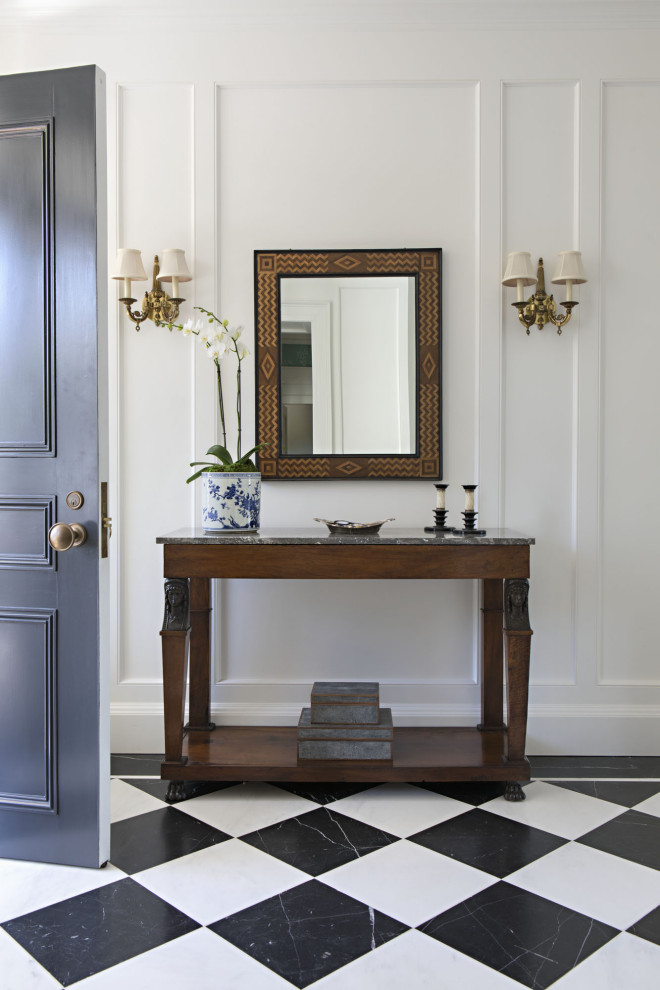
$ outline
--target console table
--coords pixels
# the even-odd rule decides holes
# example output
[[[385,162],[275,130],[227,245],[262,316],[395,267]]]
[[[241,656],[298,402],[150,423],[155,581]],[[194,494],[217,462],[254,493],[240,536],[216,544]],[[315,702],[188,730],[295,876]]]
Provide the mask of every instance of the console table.
[[[171,781],[167,800],[177,800],[186,781],[481,781],[503,781],[509,801],[525,797],[520,784],[531,779],[525,748],[531,631],[527,608],[530,548],[534,540],[506,531],[489,531],[488,536],[463,538],[387,528],[384,535],[366,536],[325,535],[320,529],[302,531],[262,530],[257,533],[206,533],[201,530],[182,530],[156,539],[164,545],[165,617],[161,632],[164,688],[165,759],[161,767],[161,778]],[[479,579],[482,591],[481,723],[475,727],[394,727],[393,761],[297,761],[297,727],[216,726],[210,722],[210,582],[212,578],[251,579]],[[188,657],[190,661],[189,722],[183,726]],[[506,665],[508,726],[503,721],[503,674]],[[310,680],[328,677],[328,671],[310,670]]]

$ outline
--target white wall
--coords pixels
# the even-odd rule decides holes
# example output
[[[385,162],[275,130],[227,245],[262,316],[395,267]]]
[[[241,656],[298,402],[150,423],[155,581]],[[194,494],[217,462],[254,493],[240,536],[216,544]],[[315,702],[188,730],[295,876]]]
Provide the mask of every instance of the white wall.
[[[534,639],[528,752],[657,753],[660,682],[655,614],[660,533],[654,511],[660,476],[658,451],[660,335],[651,302],[657,274],[660,213],[660,76],[657,60],[660,20],[657,2],[544,4],[488,2],[455,4],[247,2],[135,3],[126,8],[93,2],[23,5],[0,12],[4,73],[96,62],[108,73],[110,257],[116,246],[140,246],[146,258],[165,246],[184,246],[195,274],[187,303],[210,307],[253,333],[252,251],[256,248],[443,247],[444,471],[451,519],[459,521],[461,482],[479,482],[480,523],[533,534],[531,610]],[[478,702],[476,589],[468,584],[276,582],[226,582],[218,593],[213,704],[215,721],[294,722],[315,678],[378,679],[397,722],[476,722]],[[114,750],[161,750],[160,684],[161,558],[155,535],[195,522],[197,493],[184,486],[187,466],[215,440],[211,364],[186,341],[147,325],[136,335],[113,301],[110,308],[112,449],[110,487],[115,615],[112,718]],[[394,518],[404,527],[429,524],[435,493],[429,482],[275,482],[263,486],[263,526],[305,525],[314,517]],[[549,328],[526,337],[499,283],[507,251],[525,248],[553,265],[557,250],[581,248],[590,282],[579,290],[580,306],[561,337]],[[251,365],[245,377],[248,441],[253,431]]]

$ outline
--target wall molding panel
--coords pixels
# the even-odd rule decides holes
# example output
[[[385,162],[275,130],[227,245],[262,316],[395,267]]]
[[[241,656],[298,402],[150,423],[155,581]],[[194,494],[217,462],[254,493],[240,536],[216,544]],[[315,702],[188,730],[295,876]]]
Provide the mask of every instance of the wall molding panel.
[[[656,495],[660,482],[660,460],[650,452],[657,451],[658,422],[656,373],[660,355],[658,336],[645,333],[647,314],[642,298],[626,291],[633,284],[654,284],[657,274],[657,253],[651,247],[657,236],[657,214],[660,204],[656,178],[660,169],[660,146],[646,140],[648,121],[660,116],[660,79],[605,80],[601,87],[601,305],[599,443],[599,545],[598,684],[608,686],[660,686],[657,670],[657,638],[651,622],[657,608],[657,560],[660,553],[660,537],[655,526],[635,525],[635,520],[653,519],[657,513]],[[622,513],[630,519],[622,525]],[[635,155],[625,152],[637,147]]]
[[[578,351],[570,324],[559,338],[552,325],[526,334],[510,304],[514,293],[503,291],[503,432],[501,476],[501,517],[505,526],[533,533],[538,543],[531,553],[535,575],[531,602],[535,632],[533,682],[537,685],[567,685],[576,684],[576,611],[577,509]],[[502,266],[509,251],[528,249],[534,265],[543,254],[547,291],[552,291],[551,281],[558,251],[579,246],[580,144],[580,84],[578,80],[519,79],[502,81],[501,164]],[[536,612],[536,602],[552,600],[552,608]],[[529,168],[529,153],[538,144],[535,168]],[[552,217],[547,215],[547,201],[553,202]],[[562,478],[561,487],[553,481]]]

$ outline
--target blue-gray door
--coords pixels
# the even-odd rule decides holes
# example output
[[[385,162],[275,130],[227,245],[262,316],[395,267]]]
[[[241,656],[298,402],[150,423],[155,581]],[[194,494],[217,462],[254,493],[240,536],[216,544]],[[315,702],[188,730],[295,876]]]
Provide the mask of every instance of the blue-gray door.
[[[108,858],[107,761],[100,654],[103,621],[99,587],[106,561],[100,559],[100,483],[106,479],[104,462],[106,317],[105,206],[105,98],[103,73],[94,66],[0,77],[0,856],[97,867]],[[49,545],[49,529],[57,522],[83,526],[86,541],[63,552]],[[69,530],[59,530],[65,543]]]

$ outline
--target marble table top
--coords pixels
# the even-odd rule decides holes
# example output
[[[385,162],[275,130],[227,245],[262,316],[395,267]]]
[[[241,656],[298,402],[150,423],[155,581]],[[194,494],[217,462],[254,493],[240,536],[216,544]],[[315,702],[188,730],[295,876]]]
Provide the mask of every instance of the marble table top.
[[[245,545],[370,545],[523,545],[532,545],[536,540],[508,529],[488,528],[485,536],[473,537],[456,536],[449,533],[425,533],[423,527],[406,529],[384,526],[380,533],[375,535],[343,534],[330,535],[326,528],[319,525],[311,528],[263,528],[257,531],[247,532],[228,531],[224,532],[207,532],[200,528],[185,528],[157,537],[157,544],[177,544],[200,545],[218,544]]]

